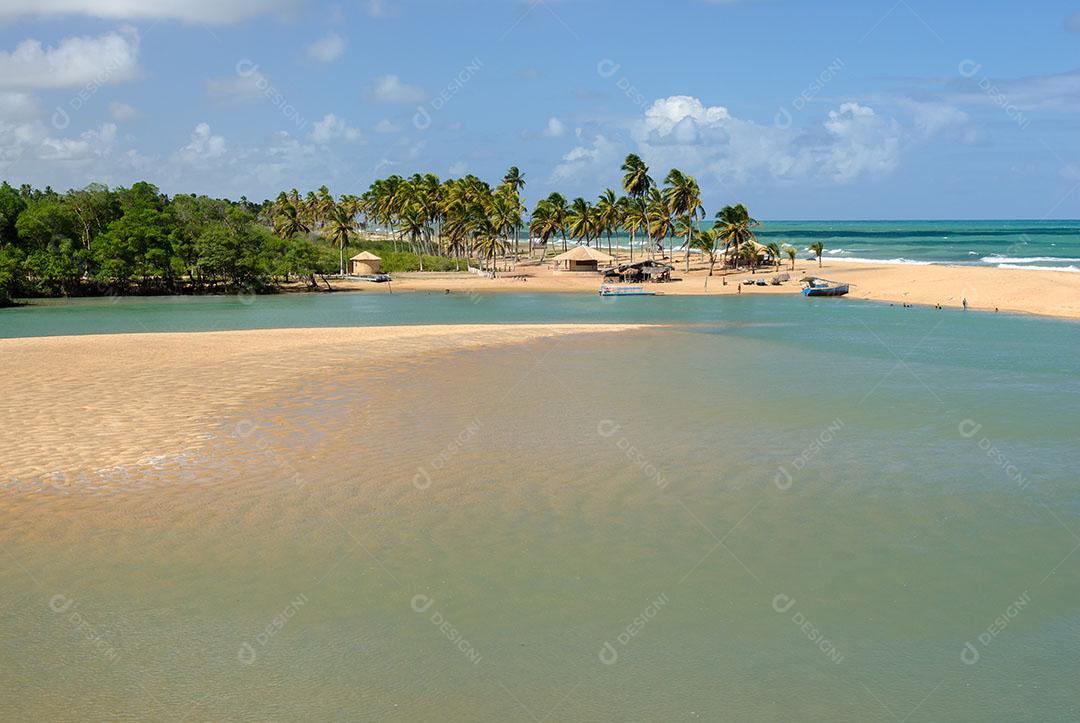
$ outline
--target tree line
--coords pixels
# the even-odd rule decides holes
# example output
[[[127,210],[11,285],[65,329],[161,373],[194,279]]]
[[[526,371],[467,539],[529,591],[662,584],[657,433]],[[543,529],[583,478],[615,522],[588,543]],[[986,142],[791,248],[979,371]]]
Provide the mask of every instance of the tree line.
[[[494,186],[473,175],[442,180],[433,174],[394,175],[374,181],[363,194],[334,197],[326,186],[302,196],[295,188],[260,203],[182,194],[169,197],[147,181],[112,189],[98,183],[65,193],[0,183],[0,301],[23,297],[98,294],[200,293],[244,288],[261,291],[302,278],[315,287],[318,275],[345,274],[350,242],[360,241],[396,256],[389,270],[452,268],[446,261],[474,259],[490,268],[507,254],[546,257],[550,241],[559,239],[565,252],[569,242],[612,248],[613,234],[628,234],[630,254],[656,256],[673,255],[675,241],[686,251],[686,269],[693,249],[709,259],[710,275],[720,257],[728,265],[754,267],[766,258],[778,264],[784,252],[794,262],[795,249],[774,243],[760,247],[753,231],[759,224],[742,204],[723,206],[707,229],[699,185],[693,177],[673,168],[658,185],[640,156],[629,154],[621,166],[622,194],[606,188],[594,204],[581,197],[569,201],[557,191],[538,201],[528,216],[521,194],[526,177],[514,166]]]

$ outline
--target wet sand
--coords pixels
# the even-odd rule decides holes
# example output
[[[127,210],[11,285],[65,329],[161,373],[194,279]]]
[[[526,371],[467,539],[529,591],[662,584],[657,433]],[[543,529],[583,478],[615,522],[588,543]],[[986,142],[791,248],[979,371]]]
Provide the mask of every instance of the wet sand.
[[[197,449],[219,435],[222,422],[254,398],[284,384],[331,378],[336,374],[370,365],[416,364],[419,357],[491,345],[511,344],[572,334],[590,334],[637,328],[624,325],[476,325],[289,329],[188,333],[148,333],[0,339],[5,374],[0,375],[0,397],[6,400],[0,412],[0,449],[6,450],[0,465],[0,483],[91,473],[106,474],[112,469],[132,465],[154,465]]]

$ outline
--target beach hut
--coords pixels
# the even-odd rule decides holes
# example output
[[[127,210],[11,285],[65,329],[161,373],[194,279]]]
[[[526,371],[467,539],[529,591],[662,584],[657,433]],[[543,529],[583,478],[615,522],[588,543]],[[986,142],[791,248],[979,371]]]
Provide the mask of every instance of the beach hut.
[[[595,248],[579,245],[562,254],[555,256],[552,260],[557,270],[572,272],[597,272],[601,263],[607,265],[615,261],[613,257]]]
[[[381,258],[367,251],[362,251],[349,259],[349,275],[367,275],[380,273]]]
[[[671,273],[675,268],[670,264],[655,260],[644,260],[639,262],[625,263],[605,272],[605,277],[616,281],[633,283],[648,282],[663,282],[671,280]]]

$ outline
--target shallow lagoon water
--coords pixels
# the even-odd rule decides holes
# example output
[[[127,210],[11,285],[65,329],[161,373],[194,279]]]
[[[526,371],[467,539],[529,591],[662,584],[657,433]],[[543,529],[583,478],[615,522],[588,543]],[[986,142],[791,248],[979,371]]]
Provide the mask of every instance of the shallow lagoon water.
[[[0,316],[0,330],[49,333],[143,330],[392,323],[543,321],[651,321],[672,324],[662,329],[443,354],[391,366],[343,368],[331,378],[299,377],[221,422],[203,452],[90,488],[58,483],[4,490],[0,510],[0,718],[9,719],[151,718],[165,720],[348,719],[379,720],[774,720],[1061,720],[1079,716],[1080,630],[1080,499],[1075,472],[1080,462],[1080,325],[1044,319],[791,298],[614,300],[551,295],[460,298],[401,294],[262,298],[249,306],[233,300],[137,300],[16,310],[18,328]]]

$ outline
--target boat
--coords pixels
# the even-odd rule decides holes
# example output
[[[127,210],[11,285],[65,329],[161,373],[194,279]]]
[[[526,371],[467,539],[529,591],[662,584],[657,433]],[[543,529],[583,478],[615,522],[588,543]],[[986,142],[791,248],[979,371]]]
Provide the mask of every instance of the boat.
[[[818,278],[804,279],[805,285],[801,292],[806,296],[841,296],[846,295],[849,291],[849,284],[840,283]]]
[[[756,282],[757,287],[758,286],[768,286],[767,281],[763,278],[759,278]]]
[[[599,290],[600,296],[655,296],[658,292],[647,290],[641,285],[602,285]]]

